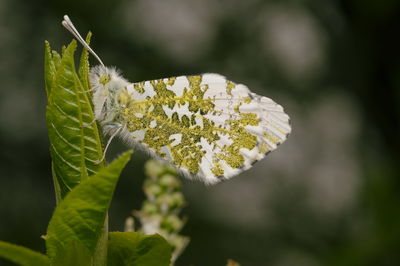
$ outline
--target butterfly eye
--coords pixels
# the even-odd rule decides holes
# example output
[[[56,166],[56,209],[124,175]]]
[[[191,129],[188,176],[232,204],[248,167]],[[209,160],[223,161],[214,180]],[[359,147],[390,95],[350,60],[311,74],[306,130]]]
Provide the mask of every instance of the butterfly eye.
[[[104,86],[108,83],[109,83],[111,79],[110,75],[106,74],[104,74],[99,77],[99,81],[98,82]]]

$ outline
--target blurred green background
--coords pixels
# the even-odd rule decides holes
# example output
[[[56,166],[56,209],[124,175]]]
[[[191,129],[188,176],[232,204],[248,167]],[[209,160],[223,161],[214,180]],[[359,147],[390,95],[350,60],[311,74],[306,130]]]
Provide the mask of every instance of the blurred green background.
[[[50,169],[50,161],[45,119],[46,99],[43,78],[43,58],[44,40],[50,41],[53,49],[59,50],[61,45],[69,43],[72,37],[60,24],[63,15],[68,14],[83,35],[90,29],[94,34],[91,45],[107,65],[118,67],[131,82],[187,74],[214,72],[222,74],[234,81],[246,84],[254,91],[272,98],[283,106],[292,119],[293,133],[282,146],[250,170],[231,180],[215,186],[206,186],[198,182],[184,180],[184,191],[188,204],[183,213],[190,218],[182,233],[191,237],[191,243],[176,265],[224,265],[228,257],[246,265],[297,266],[340,265],[400,265],[400,32],[400,2],[396,0],[375,1],[369,0],[270,0],[229,1],[197,0],[126,0],[108,1],[100,0],[40,1],[0,0],[0,239],[44,252],[44,242],[40,237],[46,230],[55,202]],[[124,221],[133,209],[139,209],[142,200],[143,164],[148,157],[137,151],[120,180],[110,212],[110,230],[123,230]],[[127,148],[120,142],[115,140],[108,155],[109,161]]]

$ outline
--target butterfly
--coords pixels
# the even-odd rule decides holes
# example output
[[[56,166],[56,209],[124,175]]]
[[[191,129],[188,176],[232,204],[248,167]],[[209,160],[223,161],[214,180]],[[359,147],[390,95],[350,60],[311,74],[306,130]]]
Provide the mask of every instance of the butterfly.
[[[116,135],[122,138],[128,145],[141,148],[154,157],[167,161],[174,166],[188,178],[201,180],[207,184],[214,184],[237,175],[265,157],[268,153],[276,149],[278,145],[285,141],[291,131],[290,119],[281,106],[269,98],[255,94],[242,84],[237,84],[218,74],[209,73],[200,75],[182,76],[133,83],[129,82],[114,68],[105,66],[101,60],[83,39],[72,23],[68,16],[64,16],[63,24],[88,51],[99,61],[100,65],[90,68],[90,82],[93,93],[93,101],[95,118],[101,125],[105,134],[111,135],[105,149]]]

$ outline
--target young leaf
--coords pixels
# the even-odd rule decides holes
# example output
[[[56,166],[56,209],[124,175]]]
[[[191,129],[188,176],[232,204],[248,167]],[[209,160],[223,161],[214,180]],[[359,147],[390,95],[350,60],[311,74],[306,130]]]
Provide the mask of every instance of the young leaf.
[[[66,248],[70,242],[76,241],[86,247],[91,254],[93,254],[101,234],[107,211],[109,207],[117,181],[122,170],[130,158],[132,152],[128,151],[115,160],[109,165],[98,172],[98,173],[83,181],[72,190],[57,207],[49,224],[46,239],[47,252],[50,258],[54,261],[55,258],[66,252]]]
[[[86,91],[90,90],[90,86],[88,76],[89,78],[89,60],[88,62],[89,57],[89,53],[87,49],[83,49],[80,60],[79,69],[78,73],[85,91]],[[90,40],[92,35],[90,31],[87,35],[86,39],[86,43],[89,45],[90,44]]]
[[[93,138],[84,137],[85,145],[85,153],[86,165],[89,171],[97,171],[100,167],[104,167],[104,163],[98,164],[97,161],[102,158],[103,152],[103,140],[99,131],[99,129],[96,123],[93,123],[94,119],[93,108],[92,101],[88,98],[92,97],[87,93],[90,91],[89,70],[89,54],[87,49],[83,49],[80,59],[79,70],[78,70],[80,82],[81,82],[83,91],[77,94],[80,96],[80,101],[86,103],[82,105],[82,112],[85,113],[90,114],[91,121],[89,122],[90,126],[84,126],[84,132],[85,136],[93,136]],[[86,38],[86,43],[89,44],[92,35],[90,31]],[[92,141],[94,137],[95,142]],[[94,161],[92,160],[97,159]]]
[[[57,205],[61,202],[62,198],[62,194],[65,194],[69,192],[67,191],[62,192],[62,189],[66,187],[64,186],[60,186],[60,182],[61,180],[57,175],[55,172],[54,167],[54,162],[52,162],[51,165],[52,174],[54,187],[56,199],[56,205]]]
[[[46,116],[48,124],[51,154],[54,164],[54,173],[60,178],[59,182],[62,187],[62,196],[65,196],[65,191],[69,191],[80,182],[82,175],[87,175],[83,157],[84,157],[83,126],[79,100],[77,96],[77,87],[79,83],[75,77],[75,69],[73,56],[76,48],[76,42],[72,42],[64,51],[60,66],[55,76],[49,99]]]
[[[131,265],[140,266],[168,266],[170,263],[172,248],[165,239],[158,235],[145,235],[135,232],[109,232],[108,251],[108,266],[118,265],[125,266]]]
[[[50,265],[50,261],[49,261],[48,257],[38,252],[33,251],[27,248],[9,243],[0,241],[0,258],[4,258],[17,264],[23,266],[45,266]]]
[[[48,93],[48,103],[46,115],[48,125],[50,142],[50,148],[53,161],[53,176],[55,187],[59,187],[62,198],[75,186],[89,175],[96,173],[104,164],[99,164],[95,163],[102,157],[102,144],[100,134],[98,129],[96,123],[91,123],[95,120],[90,100],[86,92],[88,83],[87,71],[82,71],[82,81],[80,79],[75,69],[74,54],[76,47],[76,43],[74,40],[67,48],[63,49],[62,58],[53,50],[53,56],[49,53],[50,47],[46,42],[45,57],[45,69],[46,89]],[[88,69],[88,58],[84,49],[80,69]],[[83,86],[82,82],[87,85]]]
[[[56,71],[58,70],[61,64],[61,58],[60,54],[56,51],[53,50],[52,53],[52,57],[55,67]]]
[[[51,88],[54,77],[56,70],[56,68],[54,62],[52,58],[51,50],[49,42],[45,41],[45,58],[44,62],[45,82],[45,87],[48,98],[51,92]]]

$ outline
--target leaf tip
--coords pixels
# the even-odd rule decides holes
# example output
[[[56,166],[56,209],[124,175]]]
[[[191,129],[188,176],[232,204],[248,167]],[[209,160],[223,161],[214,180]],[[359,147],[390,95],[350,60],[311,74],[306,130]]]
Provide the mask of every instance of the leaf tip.
[[[85,40],[88,45],[90,44],[90,41],[92,36],[92,32],[90,30],[87,34],[86,39]]]
[[[50,43],[46,40],[44,41],[45,47],[45,52],[49,54],[51,53],[51,48]]]
[[[129,161],[133,153],[133,150],[131,149],[129,149],[119,156],[120,159],[121,157],[121,160],[125,161]]]

